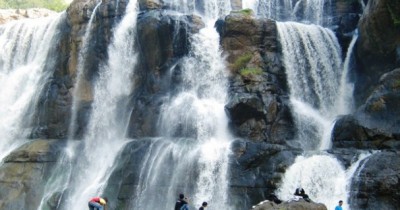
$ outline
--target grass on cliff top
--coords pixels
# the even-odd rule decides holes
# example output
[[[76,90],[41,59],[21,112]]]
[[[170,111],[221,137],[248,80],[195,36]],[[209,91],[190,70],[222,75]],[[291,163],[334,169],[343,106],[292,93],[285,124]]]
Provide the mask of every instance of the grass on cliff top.
[[[0,0],[0,9],[19,9],[40,8],[44,8],[55,11],[59,12],[65,10],[68,6],[68,4],[64,1],[66,0]]]

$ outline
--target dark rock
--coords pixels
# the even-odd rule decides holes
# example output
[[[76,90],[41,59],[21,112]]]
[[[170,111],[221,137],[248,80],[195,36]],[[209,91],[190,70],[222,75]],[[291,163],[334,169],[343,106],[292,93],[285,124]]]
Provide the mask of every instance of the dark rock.
[[[252,208],[252,210],[279,210],[283,209],[298,210],[327,210],[327,208],[324,204],[311,202],[307,202],[302,199],[298,200],[300,201],[290,201],[284,202],[280,204],[277,204],[274,202],[266,200],[257,205]]]
[[[292,139],[295,132],[292,117],[288,107],[287,95],[286,90],[285,74],[280,59],[281,55],[277,37],[277,31],[275,22],[271,20],[267,20],[255,19],[251,12],[240,11],[236,11],[227,16],[224,20],[219,20],[216,25],[218,30],[221,35],[221,43],[224,49],[228,54],[227,61],[232,74],[230,78],[229,99],[226,109],[231,122],[231,129],[237,136],[255,141],[265,141],[269,143],[273,143],[284,144],[286,140]]]
[[[174,90],[181,83],[180,72],[181,62],[180,58],[188,54],[190,48],[189,39],[191,35],[198,32],[205,25],[198,16],[185,16],[153,10],[148,12],[140,14],[138,18],[138,49],[140,57],[135,78],[135,91],[132,95],[130,104],[132,108],[128,132],[128,137],[148,137],[157,135],[157,125],[159,117],[161,105],[165,102],[165,96]],[[170,72],[175,72],[171,76]]]
[[[37,140],[28,143],[15,150],[4,159],[4,163],[0,167],[0,182],[1,184],[0,193],[1,198],[0,203],[0,209],[33,209],[39,205],[44,192],[45,186],[58,159],[61,149],[65,146],[64,142],[57,140]]]
[[[332,135],[332,140],[334,148],[346,148],[369,149],[400,149],[399,135],[386,132],[378,128],[370,128],[364,125],[359,121],[352,116],[345,116],[336,121]]]
[[[361,167],[352,181],[350,204],[352,209],[377,209],[388,210],[397,209],[400,204],[400,193],[398,189],[400,189],[400,154],[397,152],[379,152],[366,159],[361,163],[362,167]]]
[[[139,0],[139,4],[140,10],[149,10],[160,9],[162,6],[162,1],[158,0]]]
[[[400,66],[399,54],[398,53],[400,46],[400,25],[395,21],[398,21],[400,16],[400,0],[370,0],[368,3],[363,15],[359,22],[358,29],[360,34],[357,43],[356,54],[359,65],[357,72],[354,94],[357,104],[362,104],[365,99],[369,96],[376,86],[378,82],[377,78],[386,73]]]

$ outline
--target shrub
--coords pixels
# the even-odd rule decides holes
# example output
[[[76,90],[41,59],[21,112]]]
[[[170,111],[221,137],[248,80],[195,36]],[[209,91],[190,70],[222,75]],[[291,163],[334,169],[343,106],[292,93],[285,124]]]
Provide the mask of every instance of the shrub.
[[[263,72],[261,68],[255,67],[257,68],[244,68],[240,70],[240,74],[243,76],[258,75],[262,74],[262,72]]]
[[[39,8],[44,8],[59,12],[65,10],[68,6],[68,4],[63,0],[0,0],[0,8],[3,9],[18,9]]]
[[[246,66],[250,61],[252,59],[252,55],[251,53],[247,53],[241,56],[235,61],[233,65],[233,69],[237,71],[242,69],[246,67]]]

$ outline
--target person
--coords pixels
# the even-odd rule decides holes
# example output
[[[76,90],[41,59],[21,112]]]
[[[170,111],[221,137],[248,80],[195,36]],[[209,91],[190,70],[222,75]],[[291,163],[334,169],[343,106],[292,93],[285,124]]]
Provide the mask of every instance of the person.
[[[186,196],[182,201],[182,205],[180,209],[181,210],[189,210],[189,200]]]
[[[343,201],[341,199],[338,204],[339,205],[335,207],[335,210],[343,210],[342,205],[343,205]]]
[[[205,210],[206,206],[207,208],[208,203],[207,202],[203,202],[201,208],[200,206],[199,210]]]
[[[293,199],[297,201],[300,199],[298,198],[302,198],[306,201],[309,202],[311,201],[308,195],[306,194],[304,189],[300,187],[301,188],[297,188],[295,191],[294,196],[295,194],[295,199]]]
[[[98,197],[93,197],[89,202],[88,204],[89,208],[89,210],[104,210],[104,208],[106,205],[108,201],[108,200],[105,196],[104,198]]]
[[[179,194],[179,197],[177,201],[176,202],[174,210],[180,210],[180,209],[185,202],[184,199],[185,198],[183,193]]]

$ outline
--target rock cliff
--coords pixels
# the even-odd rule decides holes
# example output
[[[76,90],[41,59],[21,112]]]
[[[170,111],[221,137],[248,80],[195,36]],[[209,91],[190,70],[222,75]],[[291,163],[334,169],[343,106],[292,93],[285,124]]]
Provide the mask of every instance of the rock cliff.
[[[235,138],[231,148],[233,152],[230,158],[230,202],[235,206],[243,206],[247,208],[268,198],[277,188],[285,171],[303,151],[291,144],[296,131],[288,99],[288,89],[275,20],[256,18],[249,10],[234,11],[223,19],[217,21],[215,25],[220,35],[220,44],[225,54],[229,75],[228,102],[225,107],[229,120],[229,127]],[[329,152],[341,159],[346,167],[359,150],[381,150],[365,161],[352,185],[351,204],[353,209],[394,209],[400,205],[399,184],[400,113],[397,107],[400,101],[400,25],[400,0],[369,0],[361,19],[361,7],[353,1],[337,0],[334,20],[336,28],[335,32],[341,42],[343,49],[347,49],[349,38],[348,34],[358,27],[359,35],[355,52],[357,67],[353,73],[357,111],[337,120],[332,136],[333,148]],[[39,199],[43,196],[46,180],[57,167],[56,163],[61,161],[71,115],[72,97],[77,76],[77,65],[87,24],[97,4],[97,0],[74,0],[66,11],[65,18],[59,28],[59,41],[52,58],[54,62],[53,75],[46,85],[35,113],[34,121],[26,126],[31,141],[17,149],[8,156],[0,168],[0,209],[37,209]],[[181,82],[182,58],[189,53],[190,45],[189,37],[204,27],[203,19],[194,15],[180,15],[164,11],[165,5],[160,0],[139,0],[140,12],[137,24],[139,61],[135,78],[135,91],[129,96],[130,120],[127,134],[128,138],[139,138],[158,137],[156,127],[165,95]],[[99,70],[97,64],[108,58],[107,47],[111,40],[113,28],[123,15],[128,1],[103,0],[97,11],[91,30],[94,35],[86,47],[87,54],[81,90],[79,90],[77,128],[73,138],[79,140],[85,130],[93,99],[92,86]],[[136,166],[149,146],[149,141],[128,143],[123,150],[119,164],[112,174],[105,192],[111,195],[111,205],[122,209],[126,206],[139,176]],[[56,209],[62,193],[62,189],[52,193],[50,201],[45,205],[50,209]],[[269,203],[255,209],[278,209],[282,207]],[[327,209],[321,206],[310,207],[305,205],[290,209]],[[180,70],[176,75],[167,75],[171,66]],[[237,8],[241,1],[235,0],[231,4]],[[283,204],[288,208],[293,204]]]

